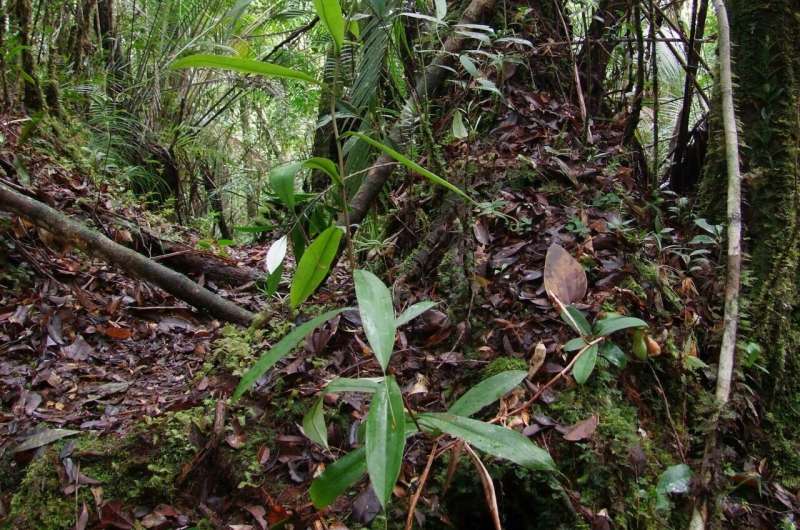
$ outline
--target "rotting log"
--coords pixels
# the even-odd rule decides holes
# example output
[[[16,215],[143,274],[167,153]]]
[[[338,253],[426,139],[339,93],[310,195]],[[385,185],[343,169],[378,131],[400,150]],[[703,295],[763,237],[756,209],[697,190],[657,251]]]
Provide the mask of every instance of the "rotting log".
[[[41,202],[26,196],[16,191],[4,184],[0,183],[0,208],[23,217],[35,225],[94,254],[98,254],[124,270],[150,282],[198,309],[222,320],[248,326],[254,318],[254,314],[241,307],[202,287],[185,276],[138,253],[117,243]]]
[[[444,42],[444,50],[425,70],[416,82],[414,91],[406,102],[404,112],[413,109],[417,102],[431,97],[440,89],[457,59],[458,52],[463,48],[468,37],[458,34],[453,34]],[[361,223],[394,169],[394,159],[383,153],[374,163],[350,203],[349,216],[348,220],[351,226]],[[472,0],[465,10],[458,24],[472,24],[480,22],[494,7],[496,0]],[[401,137],[401,120],[394,125],[389,133],[390,143],[399,144]],[[339,223],[345,223],[344,215]]]

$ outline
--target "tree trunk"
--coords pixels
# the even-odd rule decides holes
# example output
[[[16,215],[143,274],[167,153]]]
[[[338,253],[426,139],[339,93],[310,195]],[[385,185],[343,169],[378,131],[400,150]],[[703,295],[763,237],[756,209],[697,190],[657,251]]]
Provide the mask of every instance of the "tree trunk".
[[[800,7],[795,0],[774,0],[770,2],[754,2],[750,0],[734,0],[729,3],[735,79],[738,85],[737,98],[742,135],[742,165],[748,186],[746,190],[749,207],[745,220],[750,242],[750,275],[752,279],[744,309],[751,322],[747,335],[762,347],[769,374],[762,378],[762,394],[765,398],[774,472],[784,480],[796,484],[800,481],[800,455],[796,449],[800,440],[796,426],[800,421],[800,221],[800,31]],[[712,114],[712,137],[720,140],[709,155],[710,161],[701,186],[701,199],[712,212],[724,193],[724,162],[719,112]]]
[[[150,282],[169,293],[199,309],[223,320],[249,326],[254,317],[252,313],[211,292],[184,276],[119,244],[64,215],[43,203],[15,191],[4,184],[0,184],[0,208],[22,216],[37,226],[45,229],[64,241],[70,241],[92,253],[101,255],[124,270]]]
[[[32,13],[31,0],[16,0],[14,4],[13,17],[19,37],[19,44],[21,48],[21,68],[25,75],[23,82],[23,102],[28,112],[37,112],[44,108],[44,100],[41,89],[36,76],[34,57],[33,57],[31,29]]]
[[[223,239],[232,239],[232,233],[226,221],[222,196],[218,188],[215,176],[215,172],[212,168],[205,166],[202,171],[204,187],[206,191],[207,199],[210,205],[220,231],[220,234]]]
[[[610,41],[616,37],[615,33],[619,24],[623,19],[628,6],[628,0],[601,0],[594,14],[586,34],[585,42],[577,60],[581,78],[581,85],[585,94],[587,111],[590,116],[596,115],[602,111],[606,72],[615,44]]]

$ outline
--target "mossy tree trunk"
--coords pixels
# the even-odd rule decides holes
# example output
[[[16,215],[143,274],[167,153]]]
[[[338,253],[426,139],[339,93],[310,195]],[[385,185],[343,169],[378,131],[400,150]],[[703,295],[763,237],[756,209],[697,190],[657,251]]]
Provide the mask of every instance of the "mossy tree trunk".
[[[796,449],[800,439],[796,427],[800,419],[800,55],[800,5],[794,0],[772,0],[768,2],[754,2],[750,0],[731,0],[729,6],[733,52],[733,68],[738,86],[736,97],[742,136],[741,155],[746,184],[746,222],[751,260],[749,267],[751,281],[747,291],[749,326],[743,326],[744,338],[758,343],[763,349],[769,371],[762,379],[762,391],[768,411],[767,419],[774,451],[773,459],[782,478],[791,482],[800,482],[800,457]],[[701,197],[707,205],[723,204],[725,171],[721,152],[723,148],[718,114],[712,118],[712,137],[717,143],[701,187]]]
[[[44,109],[44,100],[40,86],[36,76],[35,63],[32,47],[33,43],[32,34],[32,8],[30,0],[15,0],[12,21],[15,25],[18,33],[19,44],[22,48],[20,54],[21,68],[24,73],[23,82],[23,102],[28,112],[35,112]]]

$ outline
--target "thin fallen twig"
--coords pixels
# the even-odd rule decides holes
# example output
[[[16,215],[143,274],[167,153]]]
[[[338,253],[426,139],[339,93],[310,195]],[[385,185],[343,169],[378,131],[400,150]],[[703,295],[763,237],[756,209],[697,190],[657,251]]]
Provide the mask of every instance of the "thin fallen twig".
[[[412,530],[415,509],[420,497],[428,478],[433,462],[435,458],[439,441],[438,437],[434,442],[433,446],[427,460],[426,465],[421,476],[420,477],[416,491],[412,497],[407,516],[405,530]]]
[[[499,515],[499,510],[495,491],[492,479],[484,465],[478,456],[468,443],[464,443],[464,447],[467,453],[472,460],[479,473],[487,503],[494,523],[495,530],[502,530],[502,526]]]

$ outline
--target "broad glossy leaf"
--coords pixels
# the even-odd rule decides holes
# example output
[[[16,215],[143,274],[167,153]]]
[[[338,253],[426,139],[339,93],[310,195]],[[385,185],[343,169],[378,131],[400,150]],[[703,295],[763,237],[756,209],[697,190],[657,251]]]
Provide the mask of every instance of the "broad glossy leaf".
[[[380,150],[409,169],[423,176],[432,182],[445,188],[463,197],[472,203],[476,205],[478,204],[462,190],[441,177],[424,168],[406,157],[392,148],[364,134],[357,132],[349,132],[347,135],[355,136],[374,147]]]
[[[379,278],[367,270],[355,270],[354,275],[355,291],[363,327],[369,343],[384,372],[388,365],[394,347],[396,324],[391,293]]]
[[[595,367],[597,359],[598,349],[598,345],[594,344],[584,351],[573,367],[572,372],[573,376],[578,384],[584,384],[588,379]]]
[[[365,441],[367,468],[373,488],[381,504],[384,508],[391,497],[393,489],[400,472],[405,444],[405,417],[401,392],[394,378],[390,375],[380,385],[372,400],[366,425],[366,437]]]
[[[599,354],[607,360],[613,365],[619,368],[623,368],[627,365],[628,357],[621,348],[609,340],[605,340],[600,346]]]
[[[617,331],[625,329],[633,328],[648,327],[647,323],[640,319],[632,317],[611,317],[598,321],[595,325],[595,334],[602,336],[607,336]]]
[[[280,263],[277,269],[268,275],[266,282],[265,291],[267,296],[271,296],[275,294],[279,285],[281,280],[284,267],[283,263]]]
[[[586,343],[583,338],[580,337],[569,340],[563,347],[563,351],[570,352],[579,350],[586,346]]]
[[[328,448],[327,431],[324,419],[324,404],[323,399],[321,396],[303,418],[303,431],[308,438],[327,449]]]
[[[527,374],[526,371],[511,370],[499,373],[484,380],[471,388],[454,403],[448,410],[449,414],[468,417],[478,412],[485,407],[495,402],[523,381]]]
[[[292,79],[315,84],[319,84],[313,77],[306,73],[275,64],[251,59],[207,54],[195,54],[174,61],[171,66],[173,69],[192,68],[211,68],[229,70],[269,77]]]
[[[528,469],[552,471],[556,469],[555,464],[547,451],[534,444],[526,437],[514,430],[480,421],[446,413],[426,413],[418,416],[419,424],[432,431],[444,432],[462,440],[483,451],[496,457],[506,459]]]
[[[345,22],[340,4],[338,0],[313,0],[315,10],[320,19],[326,27],[332,38],[337,50],[341,50],[344,43],[345,27]]]
[[[343,311],[353,308],[340,308],[329,311],[310,320],[298,326],[286,335],[260,358],[242,377],[231,398],[233,402],[237,401],[259,378],[277,362],[290,353],[295,346],[316,328]]]
[[[298,172],[303,165],[299,163],[290,163],[275,167],[271,170],[269,175],[270,185],[274,192],[289,209],[290,211],[294,211],[295,201],[295,179]]]
[[[570,305],[566,305],[560,315],[563,320],[578,333],[583,336],[591,335],[592,331],[592,328],[585,315],[580,310],[575,307]]]
[[[361,479],[367,469],[365,448],[361,447],[349,453],[327,467],[323,473],[312,482],[309,492],[312,502],[317,509],[323,509],[332,503],[336,498]]]
[[[404,325],[423,313],[437,305],[435,302],[427,301],[423,301],[408,307],[396,318],[396,328]]]
[[[308,247],[303,254],[297,266],[290,290],[290,305],[294,309],[306,300],[317,288],[327,275],[338,250],[343,232],[338,226],[331,226],[320,234]]]
[[[329,176],[336,184],[343,184],[337,167],[335,163],[329,159],[321,157],[314,157],[307,160],[302,165],[307,168],[321,171]]]
[[[325,393],[355,392],[368,393],[372,393],[376,392],[384,378],[337,378],[329,382],[324,389]]]

